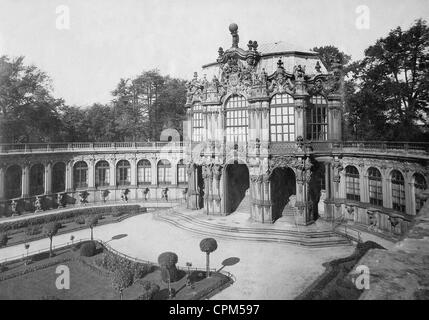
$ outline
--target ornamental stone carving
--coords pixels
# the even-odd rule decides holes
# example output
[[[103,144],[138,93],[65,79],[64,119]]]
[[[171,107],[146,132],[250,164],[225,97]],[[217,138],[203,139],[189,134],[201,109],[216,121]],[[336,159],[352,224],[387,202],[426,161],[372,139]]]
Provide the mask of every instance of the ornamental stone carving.
[[[214,178],[214,179],[219,180],[221,179],[222,170],[222,166],[221,166],[217,164],[215,164],[214,166],[213,164],[212,170],[212,174]]]
[[[332,165],[333,169],[333,180],[335,183],[339,183],[340,181],[341,176],[340,174],[341,172],[344,168],[342,162],[343,161],[338,160],[334,160]]]

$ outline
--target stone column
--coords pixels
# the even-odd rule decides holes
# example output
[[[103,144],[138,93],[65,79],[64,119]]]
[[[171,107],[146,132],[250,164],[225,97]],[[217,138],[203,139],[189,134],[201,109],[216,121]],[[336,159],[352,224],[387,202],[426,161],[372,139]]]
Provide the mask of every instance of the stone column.
[[[5,178],[6,166],[2,164],[0,164],[0,200],[4,200],[5,198]]]
[[[199,209],[199,193],[197,189],[197,170],[194,164],[192,162],[187,165],[188,185],[188,187],[187,208],[192,209],[194,210]]]
[[[300,225],[306,225],[310,224],[314,221],[313,214],[313,204],[310,198],[310,194],[309,193],[310,189],[311,171],[312,164],[309,158],[305,159],[298,158],[298,160],[295,166],[296,171],[296,206],[297,208],[295,218],[296,223]]]
[[[204,206],[206,214],[209,215],[210,213],[210,206],[209,202],[210,196],[210,188],[211,172],[211,168],[207,165],[203,165],[202,169],[202,173],[204,182]]]
[[[405,213],[409,214],[410,215],[414,215],[415,213],[415,199],[412,180],[412,176],[408,170],[404,174],[404,185],[405,205]]]
[[[47,161],[44,166],[45,170],[44,189],[46,195],[52,193],[52,163],[51,161]]]
[[[330,97],[328,103],[328,139],[331,140],[341,140],[341,126],[342,114],[341,101],[339,96],[337,95],[333,95],[335,96]]]
[[[213,209],[213,213],[218,214],[222,213],[221,201],[221,197],[222,199],[220,188],[221,184],[222,172],[222,166],[218,165],[214,165],[212,168],[212,174],[213,178],[212,183]]]
[[[88,189],[91,190],[95,189],[95,159],[90,159],[88,162]]]
[[[260,126],[260,141],[263,142],[269,142],[270,140],[269,133],[270,123],[269,102],[270,101],[262,101],[261,104],[261,110],[260,115],[261,119]]]
[[[172,167],[171,168],[172,172],[171,170],[172,175],[171,184],[174,185],[178,185],[178,181],[177,176],[178,173],[177,168],[177,162],[171,162]]]
[[[391,182],[391,178],[386,173],[386,168],[382,166],[381,170],[382,176],[382,185],[383,203],[383,207],[388,208],[393,208],[391,192],[392,194]]]
[[[359,178],[360,194],[361,202],[368,203],[369,201],[368,177],[367,173],[368,167],[363,165],[360,165],[360,173]]]
[[[109,182],[110,180],[110,187],[116,188],[116,159],[112,158],[110,159],[109,160],[109,165],[110,169],[109,171],[110,177]]]
[[[66,188],[66,192],[70,192],[73,191],[73,167],[74,161],[72,160],[70,160],[66,162],[66,177],[65,182]]]
[[[24,198],[29,196],[30,188],[30,176],[29,178],[30,172],[30,165],[29,163],[25,163],[22,169],[22,182],[21,184],[22,188],[21,197],[23,197]]]
[[[130,165],[130,175],[131,173],[130,181],[131,187],[136,187],[137,185],[137,159],[135,156],[131,158]]]
[[[303,137],[304,139],[306,138],[305,133],[305,111],[306,103],[305,96],[300,96],[295,98],[294,103],[295,101],[295,139],[298,137]]]

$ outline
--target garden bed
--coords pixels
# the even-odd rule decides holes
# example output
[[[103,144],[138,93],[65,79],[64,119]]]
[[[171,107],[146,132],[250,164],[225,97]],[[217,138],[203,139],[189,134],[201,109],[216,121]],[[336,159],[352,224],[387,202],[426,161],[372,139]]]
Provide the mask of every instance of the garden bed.
[[[88,228],[85,224],[84,220],[79,223],[75,222],[79,217],[84,218],[91,215],[100,215],[101,218],[98,223],[98,226],[122,221],[126,218],[147,212],[145,207],[143,208],[138,205],[129,205],[127,206],[118,206],[91,208],[80,208],[43,216],[39,217],[35,216],[22,220],[0,224],[0,234],[7,234],[8,240],[6,246],[10,246],[46,238],[43,232],[43,225],[50,222],[57,222],[61,223],[61,227],[58,231],[58,235]]]
[[[107,250],[104,246],[97,242],[95,254],[89,257],[81,256],[82,248],[88,241],[54,251],[56,256],[50,258],[48,252],[38,254],[28,259],[31,263],[27,265],[24,259],[9,262],[0,267],[0,299],[29,299],[33,300],[44,299],[79,300],[119,300],[119,294],[112,284],[112,280],[116,271],[122,268],[131,268],[133,272],[133,280],[131,285],[123,290],[123,299],[130,300],[160,300],[169,299],[168,284],[162,281],[161,271],[158,265],[132,261]],[[223,289],[232,282],[230,278],[220,273],[212,272],[209,278],[205,278],[205,272],[196,270],[190,272],[190,283],[188,279],[188,272],[179,269],[179,280],[170,284],[175,295],[170,299],[185,300],[192,300],[203,299]],[[70,290],[57,290],[55,283],[58,276],[56,269],[58,265],[66,265],[70,271]]]

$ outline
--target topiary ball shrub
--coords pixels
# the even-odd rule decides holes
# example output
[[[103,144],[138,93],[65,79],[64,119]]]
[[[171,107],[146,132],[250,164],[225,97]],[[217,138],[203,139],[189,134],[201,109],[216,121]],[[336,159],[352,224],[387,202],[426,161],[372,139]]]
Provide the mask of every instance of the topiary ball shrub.
[[[85,217],[83,216],[79,216],[75,218],[74,222],[77,224],[81,225],[85,224]]]
[[[94,241],[90,241],[83,244],[80,249],[80,256],[89,257],[94,256],[96,252],[96,244]]]
[[[1,233],[0,236],[0,247],[5,246],[6,246],[8,241],[8,237],[6,233]]]
[[[178,262],[178,255],[172,252],[165,252],[161,254],[160,254],[158,258],[158,262],[161,268],[161,273],[163,282],[168,282],[168,277],[170,278],[170,282],[174,282],[178,280],[179,279],[179,275],[178,271],[176,267],[176,263]]]

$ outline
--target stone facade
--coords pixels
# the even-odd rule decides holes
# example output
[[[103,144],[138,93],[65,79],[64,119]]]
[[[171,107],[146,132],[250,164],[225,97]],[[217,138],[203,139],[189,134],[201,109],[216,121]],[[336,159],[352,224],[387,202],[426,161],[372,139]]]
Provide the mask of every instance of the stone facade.
[[[423,176],[427,186],[428,176],[427,163],[428,159],[427,146],[420,145],[409,149],[407,145],[375,143],[371,145],[341,142],[343,104],[341,99],[342,71],[339,63],[334,63],[333,72],[328,72],[315,52],[290,50],[261,52],[257,41],[248,41],[247,50],[239,47],[238,26],[231,23],[232,46],[226,50],[219,48],[217,61],[203,66],[202,80],[196,72],[188,84],[187,103],[187,130],[189,137],[186,160],[189,168],[189,190],[188,207],[195,209],[205,208],[207,214],[224,215],[229,213],[231,193],[235,187],[228,182],[228,166],[246,165],[248,172],[247,177],[249,188],[246,194],[250,199],[250,209],[252,220],[271,224],[283,215],[275,210],[288,202],[278,196],[279,189],[273,190],[272,186],[284,185],[285,190],[294,190],[293,198],[294,222],[306,226],[319,217],[330,220],[341,219],[368,226],[375,230],[397,230],[404,233],[416,210],[414,173]],[[381,171],[381,182],[382,205],[370,203],[369,187],[373,193],[374,185],[368,180],[368,169],[373,167]],[[392,205],[392,193],[391,172],[396,168],[403,176],[403,187],[399,185],[400,199],[399,210]],[[355,183],[356,195],[353,199],[347,194],[351,179],[344,171],[348,165],[358,166],[360,184]],[[296,177],[288,182],[273,180],[282,178],[280,173],[272,174],[277,169],[282,170],[290,168]]]

